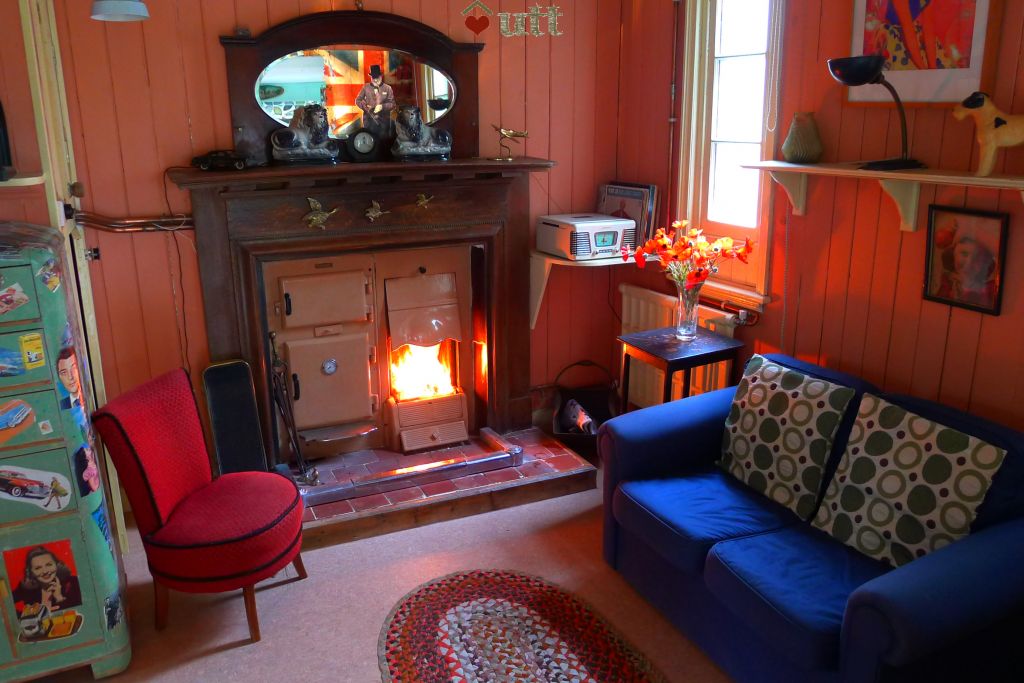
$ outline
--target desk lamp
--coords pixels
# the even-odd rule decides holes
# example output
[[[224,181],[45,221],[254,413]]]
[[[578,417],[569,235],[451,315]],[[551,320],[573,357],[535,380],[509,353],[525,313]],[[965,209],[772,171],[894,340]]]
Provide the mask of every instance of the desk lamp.
[[[896,90],[883,76],[884,57],[879,55],[863,55],[831,59],[827,61],[829,70],[834,79],[847,86],[853,87],[869,84],[879,84],[887,89],[895,101],[900,120],[902,153],[899,158],[866,162],[861,168],[867,170],[896,170],[924,168],[924,164],[908,157],[907,142],[907,128],[904,108]]]

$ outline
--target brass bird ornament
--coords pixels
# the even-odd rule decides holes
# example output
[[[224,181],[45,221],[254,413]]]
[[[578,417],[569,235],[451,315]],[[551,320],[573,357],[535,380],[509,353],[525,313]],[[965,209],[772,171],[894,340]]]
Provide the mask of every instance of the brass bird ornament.
[[[417,196],[416,205],[420,208],[427,208],[430,202],[434,197],[433,195],[429,195],[429,196],[424,193],[419,193]]]
[[[496,158],[493,160],[504,161],[512,161],[511,150],[509,146],[505,143],[506,140],[514,142],[518,144],[518,138],[528,138],[528,131],[519,131],[508,128],[500,127],[492,123],[492,127],[499,133],[499,146],[506,156]]]
[[[307,198],[311,211],[304,216],[303,219],[311,229],[314,228],[325,229],[327,219],[339,210],[339,206],[329,211],[325,211],[319,201],[308,196]]]
[[[385,214],[390,213],[390,211],[382,210],[379,202],[375,200],[371,200],[371,206],[365,210],[365,214],[367,218],[371,223]]]

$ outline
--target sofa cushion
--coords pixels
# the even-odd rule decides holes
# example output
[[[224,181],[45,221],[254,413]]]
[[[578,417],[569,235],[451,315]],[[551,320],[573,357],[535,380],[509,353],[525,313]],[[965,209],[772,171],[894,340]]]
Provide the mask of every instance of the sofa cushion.
[[[852,388],[809,376],[756,354],[748,363],[736,391],[730,413],[726,420],[721,465],[732,475],[752,488],[792,510],[803,519],[809,519],[814,514],[822,487],[823,477],[837,430],[856,392]]]
[[[706,562],[704,578],[709,590],[733,612],[766,640],[771,647],[805,669],[835,669],[838,665],[841,627],[848,597],[859,586],[887,572],[888,567],[855,551],[807,525],[800,524],[753,536],[720,542],[711,549]]]
[[[857,420],[836,474],[813,521],[814,525],[861,552],[897,567],[966,536],[995,474],[1002,464],[1006,451],[975,437],[923,417],[871,394],[863,397]]]
[[[1024,434],[1008,427],[980,418],[957,409],[920,398],[894,394],[880,394],[883,399],[926,418],[971,435],[1007,451],[1003,463],[993,478],[991,487],[979,509],[971,530],[976,531],[1007,520],[1024,517]]]
[[[625,529],[639,537],[677,568],[696,574],[702,571],[707,553],[711,546],[720,540],[758,533],[798,522],[797,518],[789,511],[741,484],[727,474],[713,468],[678,478],[634,481],[621,484],[613,497],[613,515]]]

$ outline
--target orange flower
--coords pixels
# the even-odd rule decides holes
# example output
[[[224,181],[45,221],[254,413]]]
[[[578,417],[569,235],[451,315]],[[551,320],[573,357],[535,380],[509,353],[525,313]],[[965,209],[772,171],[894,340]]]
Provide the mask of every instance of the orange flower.
[[[632,253],[639,267],[643,268],[650,257],[656,258],[669,279],[684,284],[689,290],[703,283],[712,274],[718,272],[718,260],[735,258],[747,264],[755,243],[747,239],[739,246],[732,237],[720,237],[711,242],[703,235],[703,230],[690,226],[687,221],[674,221],[669,229],[659,228],[652,237]],[[622,249],[623,258],[627,261],[631,254],[628,250]]]

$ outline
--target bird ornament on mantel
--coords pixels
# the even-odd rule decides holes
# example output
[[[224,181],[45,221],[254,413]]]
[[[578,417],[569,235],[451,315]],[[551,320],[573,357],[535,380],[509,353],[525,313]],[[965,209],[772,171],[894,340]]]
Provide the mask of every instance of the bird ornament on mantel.
[[[501,127],[492,123],[492,127],[499,133],[499,146],[506,156],[493,158],[497,161],[512,161],[511,148],[504,143],[507,140],[520,144],[517,138],[528,138],[528,131],[519,131],[509,128]]]
[[[307,198],[311,211],[302,218],[310,228],[319,228],[321,231],[325,229],[327,219],[339,210],[339,206],[329,211],[325,211],[321,203],[317,200],[308,196]]]

